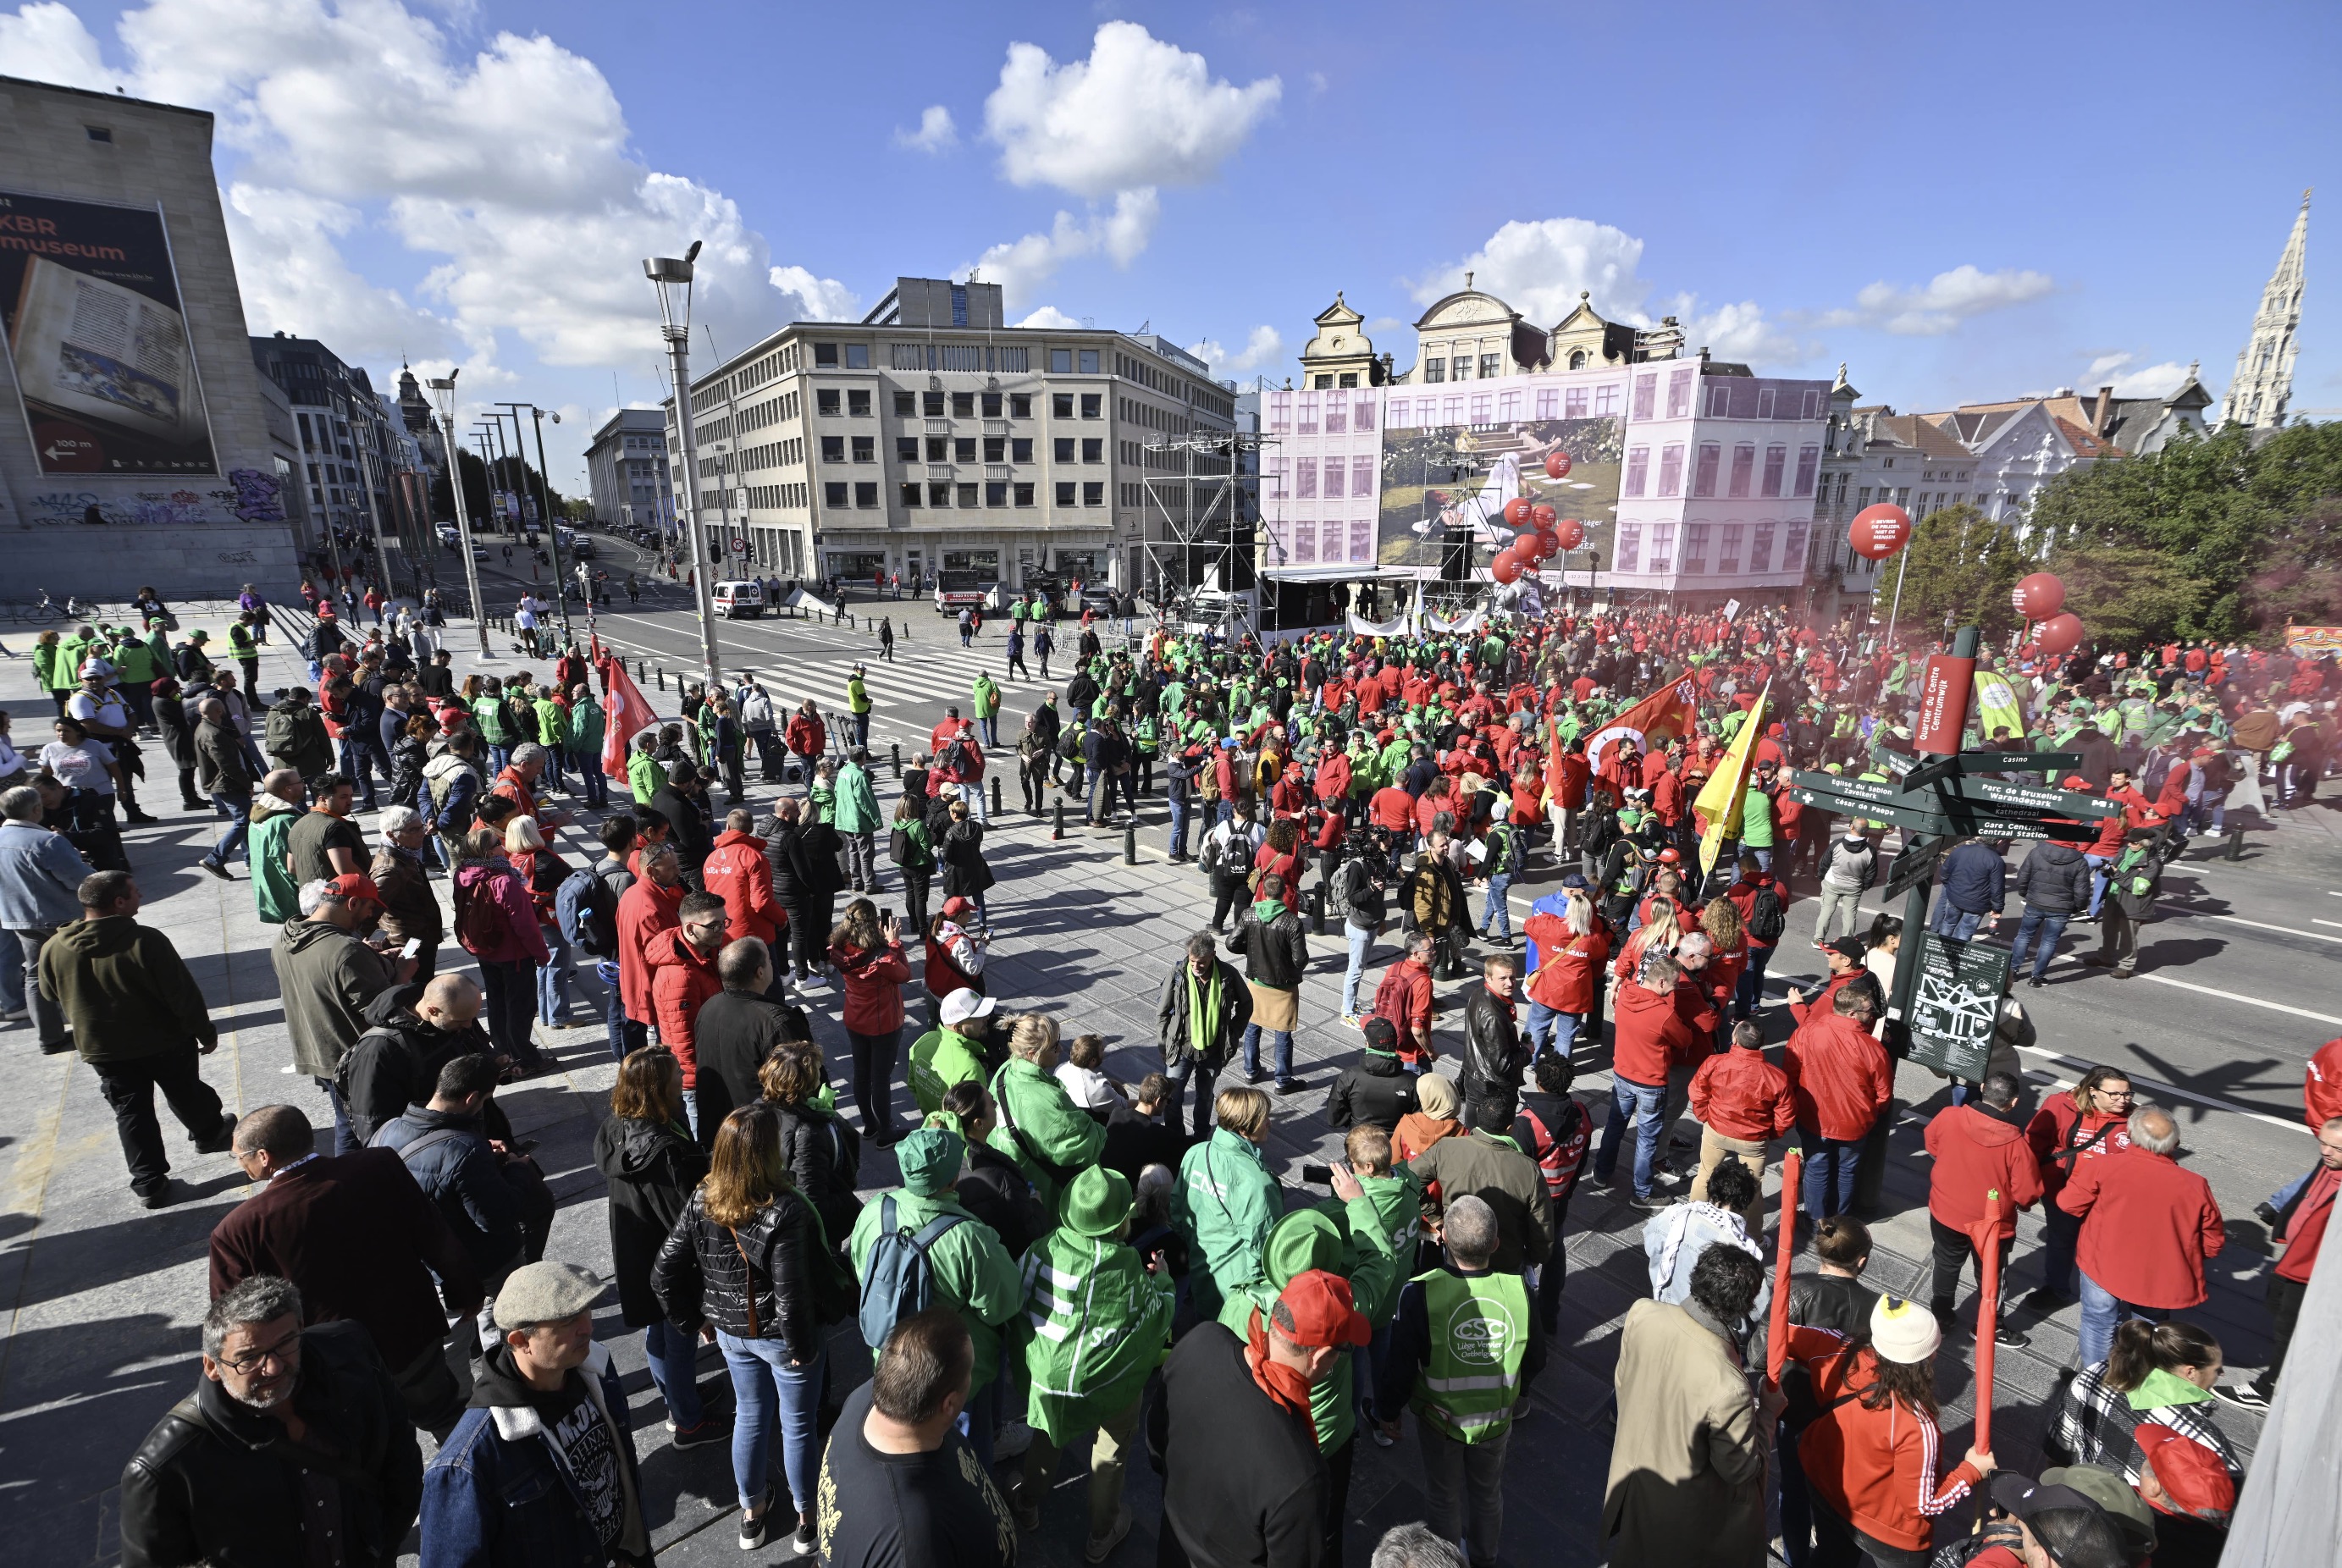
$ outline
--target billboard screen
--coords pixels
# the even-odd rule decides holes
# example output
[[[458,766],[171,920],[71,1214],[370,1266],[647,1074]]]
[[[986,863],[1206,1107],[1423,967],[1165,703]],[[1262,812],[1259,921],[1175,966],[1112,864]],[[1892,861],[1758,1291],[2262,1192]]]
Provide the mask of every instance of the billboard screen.
[[[1376,560],[1380,565],[1436,568],[1449,537],[1469,531],[1475,567],[1485,566],[1495,553],[1509,544],[1516,531],[1502,521],[1505,504],[1517,496],[1554,506],[1559,518],[1582,520],[1586,536],[1578,548],[1598,550],[1609,564],[1623,455],[1623,425],[1615,416],[1502,421],[1489,424],[1385,428]],[[1546,458],[1557,451],[1570,458],[1569,473],[1561,480],[1547,477]]]
[[[219,471],[163,218],[159,211],[0,191],[0,319],[39,464],[45,474],[208,475]]]

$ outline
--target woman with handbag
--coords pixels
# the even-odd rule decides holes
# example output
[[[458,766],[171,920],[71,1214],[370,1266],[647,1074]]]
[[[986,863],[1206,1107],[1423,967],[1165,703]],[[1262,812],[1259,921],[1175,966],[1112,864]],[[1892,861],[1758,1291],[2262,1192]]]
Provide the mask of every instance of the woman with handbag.
[[[776,1499],[769,1480],[771,1443],[777,1425],[795,1521],[795,1548],[801,1556],[814,1550],[815,1490],[820,1458],[817,1416],[826,1354],[818,1301],[830,1263],[818,1217],[791,1183],[782,1146],[782,1119],[776,1108],[762,1103],[734,1109],[717,1130],[708,1174],[693,1193],[653,1267],[652,1284],[669,1322],[719,1344],[736,1394],[731,1454],[741,1506],[738,1540],[744,1552],[762,1547]]]
[[[708,1158],[689,1134],[684,1113],[681,1068],[674,1054],[662,1047],[644,1047],[620,1063],[609,1115],[596,1132],[595,1157],[608,1183],[608,1216],[614,1278],[625,1324],[643,1329],[649,1370],[667,1409],[675,1446],[683,1450],[716,1441],[726,1434],[727,1424],[707,1413],[696,1383],[696,1335],[669,1322],[651,1283],[656,1262],[709,1169]]]

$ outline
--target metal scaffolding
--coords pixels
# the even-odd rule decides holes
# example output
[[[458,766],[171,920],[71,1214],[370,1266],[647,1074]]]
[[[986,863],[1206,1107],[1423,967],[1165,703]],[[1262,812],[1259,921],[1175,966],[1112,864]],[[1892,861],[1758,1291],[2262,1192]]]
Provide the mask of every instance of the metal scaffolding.
[[[1140,477],[1145,504],[1141,544],[1147,555],[1143,575],[1145,592],[1159,605],[1183,604],[1196,589],[1216,585],[1242,606],[1243,633],[1253,633],[1258,626],[1258,539],[1262,452],[1281,439],[1255,431],[1212,429],[1159,437],[1141,444],[1147,457]],[[1237,564],[1241,551],[1245,564],[1240,586]]]

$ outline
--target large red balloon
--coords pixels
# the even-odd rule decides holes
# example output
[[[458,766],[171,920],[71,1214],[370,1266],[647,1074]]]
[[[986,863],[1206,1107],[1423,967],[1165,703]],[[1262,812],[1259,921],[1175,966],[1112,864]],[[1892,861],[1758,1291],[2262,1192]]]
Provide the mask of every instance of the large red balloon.
[[[1523,571],[1522,563],[1509,552],[1497,554],[1491,564],[1492,576],[1497,584],[1509,584],[1517,581]]]
[[[1526,567],[1534,563],[1540,562],[1554,552],[1546,546],[1543,534],[1536,532],[1525,532],[1517,537],[1510,547],[1510,551]]]
[[[1532,506],[1530,515],[1533,524],[1542,532],[1556,522],[1558,516],[1557,510],[1550,504],[1537,504]]]
[[[2057,615],[2064,604],[2065,590],[2060,579],[2047,571],[2027,575],[2016,584],[2012,595],[2015,607],[2028,622],[2042,622]]]
[[[1908,541],[1912,529],[1910,517],[1902,508],[1883,502],[1857,512],[1849,527],[1849,548],[1867,558],[1879,561],[1897,552]]]
[[[1548,478],[1557,480],[1566,478],[1571,470],[1571,459],[1566,452],[1555,451],[1547,454],[1545,460],[1545,469]]]
[[[1561,552],[1574,551],[1582,544],[1586,535],[1585,524],[1579,519],[1565,519],[1558,525],[1558,547]]]
[[[2068,653],[2080,645],[2084,636],[2084,627],[2079,618],[2069,612],[2057,614],[2038,624],[2034,629],[2034,641],[2044,652],[2054,654]]]
[[[1559,531],[1556,525],[1551,523],[1539,524],[1534,536],[1539,559],[1548,558],[1561,553],[1562,547]]]
[[[1505,522],[1516,528],[1528,526],[1531,520],[1532,504],[1526,497],[1516,497],[1505,504],[1502,514]]]

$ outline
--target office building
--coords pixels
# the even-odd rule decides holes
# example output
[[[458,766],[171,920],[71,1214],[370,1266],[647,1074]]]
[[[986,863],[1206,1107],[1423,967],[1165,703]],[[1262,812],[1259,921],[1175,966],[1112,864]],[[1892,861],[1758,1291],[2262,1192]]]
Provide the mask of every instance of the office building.
[[[596,432],[586,453],[590,500],[596,523],[606,527],[655,526],[670,534],[676,528],[674,490],[669,483],[667,448],[667,415],[655,408],[622,408]]]

